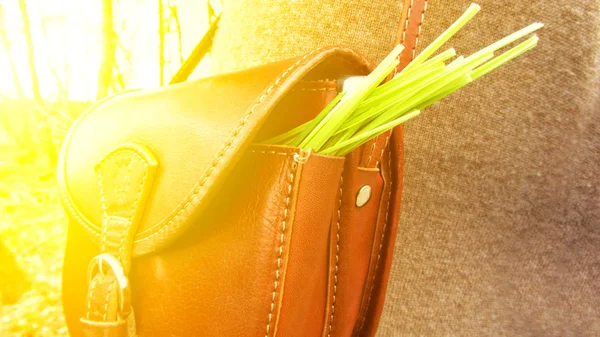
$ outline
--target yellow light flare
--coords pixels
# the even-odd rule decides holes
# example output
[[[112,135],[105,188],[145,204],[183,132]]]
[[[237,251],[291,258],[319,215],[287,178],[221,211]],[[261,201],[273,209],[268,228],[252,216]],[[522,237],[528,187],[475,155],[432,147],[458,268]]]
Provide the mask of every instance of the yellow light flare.
[[[102,51],[101,36],[102,16],[100,0],[83,0],[79,1],[65,0],[26,0],[35,51],[36,64],[42,96],[49,101],[56,101],[67,90],[69,100],[80,101],[89,101],[95,98]],[[125,80],[126,88],[146,88],[158,86],[159,70],[158,37],[158,1],[115,0],[113,12],[114,17],[113,24],[119,40],[116,53],[116,58],[119,69]],[[10,45],[8,50],[0,43],[0,96],[16,98],[18,93],[11,71],[8,53],[12,56],[21,86],[26,97],[31,98],[31,83],[27,58],[27,46],[22,30],[23,26],[18,1],[0,1],[4,14],[6,32]],[[200,38],[207,25],[205,2],[190,0],[170,1],[178,7],[178,13],[182,34],[182,49],[184,58],[188,55]],[[167,78],[175,73],[179,65],[176,38],[173,34],[166,37],[166,53],[167,59],[165,73]],[[165,21],[170,14],[167,9],[164,14]],[[207,70],[204,64],[203,73]]]

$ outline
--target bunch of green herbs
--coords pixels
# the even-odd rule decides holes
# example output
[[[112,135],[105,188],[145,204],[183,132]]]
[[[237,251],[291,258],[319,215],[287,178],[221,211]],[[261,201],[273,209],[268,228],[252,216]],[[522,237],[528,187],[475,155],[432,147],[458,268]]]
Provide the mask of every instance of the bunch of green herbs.
[[[478,4],[472,4],[463,15],[418,55],[399,73],[385,83],[381,84],[399,65],[399,56],[404,48],[400,45],[396,46],[368,76],[350,79],[359,81],[350,85],[344,85],[344,90],[333,99],[314,119],[268,141],[267,143],[292,146],[327,155],[343,156],[373,138],[418,115],[423,109],[535,47],[538,41],[537,35],[533,35],[498,56],[494,56],[497,51],[531,34],[542,27],[542,23],[534,23],[494,43],[467,57],[462,56],[456,57],[456,52],[452,47],[432,57],[438,50],[481,10]]]

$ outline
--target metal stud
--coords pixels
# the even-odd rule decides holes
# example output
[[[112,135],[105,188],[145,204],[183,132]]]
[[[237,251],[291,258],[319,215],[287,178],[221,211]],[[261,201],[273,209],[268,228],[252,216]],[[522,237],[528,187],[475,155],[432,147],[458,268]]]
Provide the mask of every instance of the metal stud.
[[[372,192],[372,187],[368,185],[364,185],[359,191],[356,198],[356,205],[357,207],[361,207],[365,205],[370,199]]]

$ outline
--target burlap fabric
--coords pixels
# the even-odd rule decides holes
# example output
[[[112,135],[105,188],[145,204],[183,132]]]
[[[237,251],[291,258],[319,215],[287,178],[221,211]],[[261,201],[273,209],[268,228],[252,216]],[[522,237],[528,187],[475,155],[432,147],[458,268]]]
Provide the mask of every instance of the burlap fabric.
[[[425,111],[419,118],[406,124],[406,173],[402,215],[386,304],[379,330],[381,336],[600,336],[600,124],[599,87],[600,37],[600,6],[598,0],[575,1],[559,0],[480,0],[483,10],[451,43],[461,53],[468,53],[534,21],[543,21],[547,26],[540,34],[540,46],[532,52]],[[301,1],[227,0],[220,29],[215,38],[213,64],[215,71],[230,71],[302,54],[320,46],[340,43],[351,46],[377,61],[391,49],[398,28],[401,6],[400,0],[346,1]],[[429,3],[419,47],[425,46],[467,8],[469,0],[434,0]]]

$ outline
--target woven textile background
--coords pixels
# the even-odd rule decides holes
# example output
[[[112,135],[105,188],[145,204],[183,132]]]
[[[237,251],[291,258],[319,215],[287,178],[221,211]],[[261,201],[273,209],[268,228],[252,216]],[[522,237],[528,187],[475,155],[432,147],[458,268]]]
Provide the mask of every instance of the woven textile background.
[[[425,111],[422,115],[406,124],[406,172],[401,221],[386,303],[378,336],[600,336],[600,107],[599,102],[600,36],[600,5],[598,1],[536,0],[480,0],[483,10],[452,42],[460,53],[468,53],[534,21],[542,21],[547,25],[540,33],[540,46],[532,52]],[[213,64],[215,71],[229,71],[299,55],[324,45],[343,44],[353,47],[378,62],[392,46],[398,29],[401,7],[399,0],[345,1],[297,1],[227,0],[220,29],[215,38]],[[431,0],[429,4],[419,47],[426,45],[466,9],[470,0]]]
[[[212,58],[213,70],[218,73],[232,71],[305,54],[319,47],[334,45],[350,46],[368,57],[374,62],[381,60],[388,53],[395,42],[399,27],[402,0],[348,1],[322,0],[225,0],[225,10],[214,41]]]

